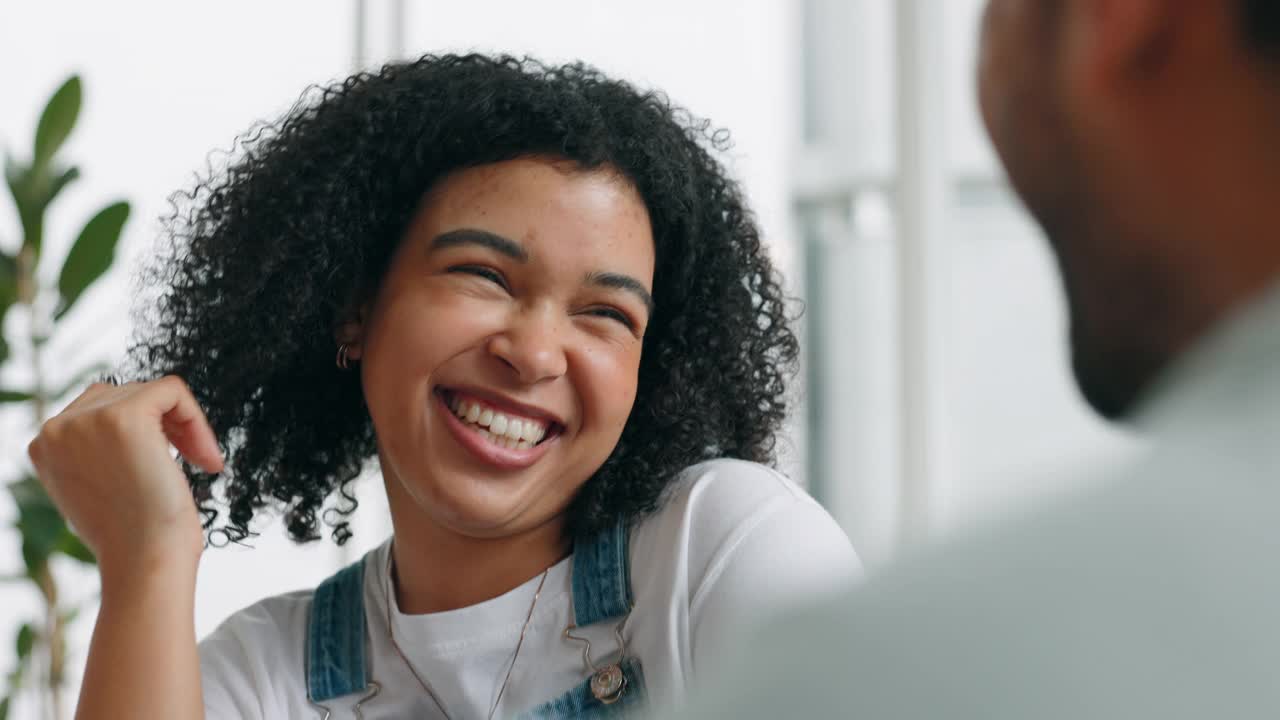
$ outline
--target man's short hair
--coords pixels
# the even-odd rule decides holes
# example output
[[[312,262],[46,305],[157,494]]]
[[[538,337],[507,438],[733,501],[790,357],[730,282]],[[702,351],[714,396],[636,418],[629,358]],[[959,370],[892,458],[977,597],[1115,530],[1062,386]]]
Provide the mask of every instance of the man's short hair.
[[[1241,15],[1245,37],[1252,47],[1274,58],[1280,59],[1280,3],[1276,0],[1241,0],[1243,5]]]

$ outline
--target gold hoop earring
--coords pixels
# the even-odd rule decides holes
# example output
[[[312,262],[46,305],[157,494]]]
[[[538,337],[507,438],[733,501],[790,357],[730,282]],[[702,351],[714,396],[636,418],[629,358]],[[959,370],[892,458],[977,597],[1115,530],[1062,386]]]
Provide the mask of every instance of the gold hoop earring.
[[[341,343],[338,348],[335,363],[338,368],[344,371],[350,369],[349,344],[347,343]]]

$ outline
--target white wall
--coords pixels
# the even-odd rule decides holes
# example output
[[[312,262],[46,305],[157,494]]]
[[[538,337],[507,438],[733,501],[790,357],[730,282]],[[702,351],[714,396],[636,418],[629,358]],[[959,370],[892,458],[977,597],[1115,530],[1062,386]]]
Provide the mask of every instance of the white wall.
[[[1041,501],[1072,487],[1096,468],[1133,450],[1131,438],[1101,422],[1083,405],[1069,375],[1064,309],[1055,268],[1041,235],[1008,190],[977,113],[973,74],[981,0],[806,0],[808,35],[802,49],[814,59],[804,65],[814,95],[801,104],[811,115],[802,125],[811,129],[797,158],[797,190],[820,228],[810,248],[812,269],[821,276],[810,291],[809,345],[822,348],[809,382],[813,441],[809,478],[872,565],[889,560],[902,547],[905,523],[921,524],[931,538],[1017,503]],[[898,92],[920,92],[919,107],[935,110],[926,161],[928,180],[943,182],[943,202],[917,205],[925,217],[922,299],[927,353],[919,380],[927,397],[923,431],[912,442],[927,454],[924,502],[904,508],[902,393],[904,359],[899,352],[900,303],[894,230],[895,150],[907,127],[894,116]],[[896,75],[895,2],[914,2],[922,8],[921,72],[913,84]]]

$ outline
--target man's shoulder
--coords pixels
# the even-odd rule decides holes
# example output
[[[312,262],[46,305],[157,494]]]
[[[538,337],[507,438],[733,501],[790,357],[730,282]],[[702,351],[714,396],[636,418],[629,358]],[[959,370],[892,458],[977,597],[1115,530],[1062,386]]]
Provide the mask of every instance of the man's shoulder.
[[[1255,669],[1280,666],[1280,574],[1267,571],[1280,549],[1278,480],[1257,475],[1212,476],[1172,452],[1155,452],[1122,478],[1100,484],[1072,498],[971,531],[943,545],[917,552],[871,578],[854,592],[770,627],[752,644],[790,662],[745,662],[734,685],[786,690],[775,697],[752,696],[743,717],[768,717],[770,712],[794,712],[798,701],[815,717],[831,712],[868,717],[949,717],[1016,718],[1221,716],[1238,693],[1280,705],[1280,692]]]

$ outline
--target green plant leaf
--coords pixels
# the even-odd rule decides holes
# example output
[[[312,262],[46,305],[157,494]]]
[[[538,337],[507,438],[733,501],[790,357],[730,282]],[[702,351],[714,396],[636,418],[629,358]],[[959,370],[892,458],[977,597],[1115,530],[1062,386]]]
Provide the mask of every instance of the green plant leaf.
[[[30,392],[23,389],[7,389],[0,386],[0,406],[8,402],[28,402],[36,397],[36,393]]]
[[[106,207],[89,220],[72,247],[64,263],[58,284],[61,295],[61,302],[54,318],[59,319],[67,313],[84,291],[110,267],[114,259],[115,250],[124,225],[129,215],[130,207],[127,202],[118,202]]]
[[[34,147],[34,165],[38,167],[48,162],[66,140],[74,127],[80,111],[81,101],[81,83],[79,77],[73,75],[64,82],[53,95],[47,104],[40,118],[37,128]]]
[[[6,183],[9,188],[23,228],[23,246],[32,245],[38,250],[42,237],[42,220],[43,210],[36,196],[34,178],[31,168],[22,165],[6,154],[5,173]]]
[[[61,553],[86,564],[96,564],[96,559],[94,555],[73,532],[67,529],[58,543],[56,550]]]
[[[28,582],[34,583],[39,588],[42,575],[48,564],[48,555],[41,556],[38,548],[33,545],[24,542],[21,549],[21,552],[26,570]]]
[[[73,166],[64,170],[55,177],[44,191],[42,199],[44,204],[42,210],[47,207],[68,184],[79,178],[79,171],[78,167]]]
[[[11,482],[7,487],[19,511],[31,507],[53,507],[52,501],[43,487],[35,476],[28,474],[19,480]]]
[[[47,570],[49,560],[56,547],[57,540],[66,524],[56,512],[39,512],[30,514],[18,523],[17,527],[23,537],[22,554],[29,578],[39,583],[42,573]]]
[[[17,290],[17,258],[0,251],[0,319],[4,318],[4,310],[16,300]]]
[[[23,231],[23,247],[32,246],[38,260],[43,236],[44,216],[48,207],[64,188],[79,177],[79,168],[73,167],[59,170],[50,165],[40,167],[23,165],[6,155],[5,168],[5,177],[19,215]]]
[[[0,404],[19,402],[26,402],[33,399],[34,394],[30,392],[9,390],[0,388]]]
[[[16,640],[17,659],[21,660],[25,659],[30,653],[34,645],[36,638],[36,634],[33,626],[29,623],[24,623],[20,628]]]
[[[36,580],[47,566],[50,555],[56,550],[65,533],[69,532],[65,522],[37,479],[32,476],[10,484],[9,488],[17,505],[18,515],[15,525],[22,539],[22,553],[29,577]]]
[[[8,359],[9,349],[2,332],[7,311],[15,303],[17,296],[17,263],[16,258],[0,251],[0,366]]]
[[[10,706],[10,697],[6,696],[0,702],[0,720],[7,720]]]

